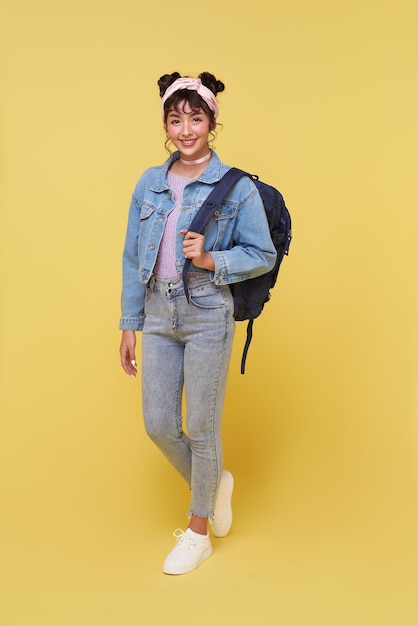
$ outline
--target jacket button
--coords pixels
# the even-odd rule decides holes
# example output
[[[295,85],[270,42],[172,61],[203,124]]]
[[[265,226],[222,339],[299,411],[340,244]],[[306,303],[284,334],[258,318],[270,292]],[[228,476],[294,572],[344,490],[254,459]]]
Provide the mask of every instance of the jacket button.
[[[215,216],[219,216],[220,213],[219,210],[216,210],[214,213]]]
[[[220,282],[222,281],[222,276],[221,275],[217,277],[217,281]]]
[[[154,250],[155,249],[155,245],[153,244],[152,244],[149,246],[151,250]]]

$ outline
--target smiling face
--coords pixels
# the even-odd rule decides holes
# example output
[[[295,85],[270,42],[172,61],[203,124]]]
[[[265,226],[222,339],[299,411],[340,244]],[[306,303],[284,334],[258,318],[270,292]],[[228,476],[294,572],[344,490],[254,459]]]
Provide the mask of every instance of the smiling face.
[[[182,159],[187,160],[193,160],[198,159],[209,153],[208,140],[210,129],[210,120],[208,115],[201,109],[198,111],[193,111],[188,103],[184,102],[179,105],[178,110],[170,109],[167,116],[166,127],[169,138],[176,148],[181,154]]]

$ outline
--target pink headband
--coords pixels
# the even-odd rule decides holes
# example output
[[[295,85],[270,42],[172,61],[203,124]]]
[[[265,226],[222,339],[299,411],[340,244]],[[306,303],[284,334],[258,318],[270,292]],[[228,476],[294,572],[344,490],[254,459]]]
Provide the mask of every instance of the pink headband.
[[[171,85],[167,89],[162,98],[162,117],[164,122],[164,104],[169,97],[177,91],[182,89],[195,90],[202,98],[213,112],[215,119],[218,115],[218,105],[215,96],[212,91],[203,85],[200,78],[179,78]]]

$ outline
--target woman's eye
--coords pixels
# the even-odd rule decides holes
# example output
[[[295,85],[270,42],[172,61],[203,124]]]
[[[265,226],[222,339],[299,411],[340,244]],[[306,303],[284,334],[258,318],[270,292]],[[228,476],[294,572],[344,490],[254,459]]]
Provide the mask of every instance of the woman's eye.
[[[195,118],[193,118],[193,122],[200,122],[202,121],[201,118],[197,117]]]

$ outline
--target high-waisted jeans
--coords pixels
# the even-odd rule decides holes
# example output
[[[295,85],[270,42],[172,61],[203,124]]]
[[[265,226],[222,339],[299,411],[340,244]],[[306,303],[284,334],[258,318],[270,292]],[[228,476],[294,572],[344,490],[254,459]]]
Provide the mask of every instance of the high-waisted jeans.
[[[142,393],[145,427],[148,434],[191,488],[191,502],[189,515],[213,518],[214,505],[222,468],[221,419],[234,332],[233,299],[228,286],[215,286],[206,273],[189,274],[190,303],[185,296],[182,280],[172,280],[153,277],[147,290],[145,306],[145,322],[142,334]],[[182,407],[183,387],[185,394],[185,404],[187,408],[186,433],[183,427]]]

